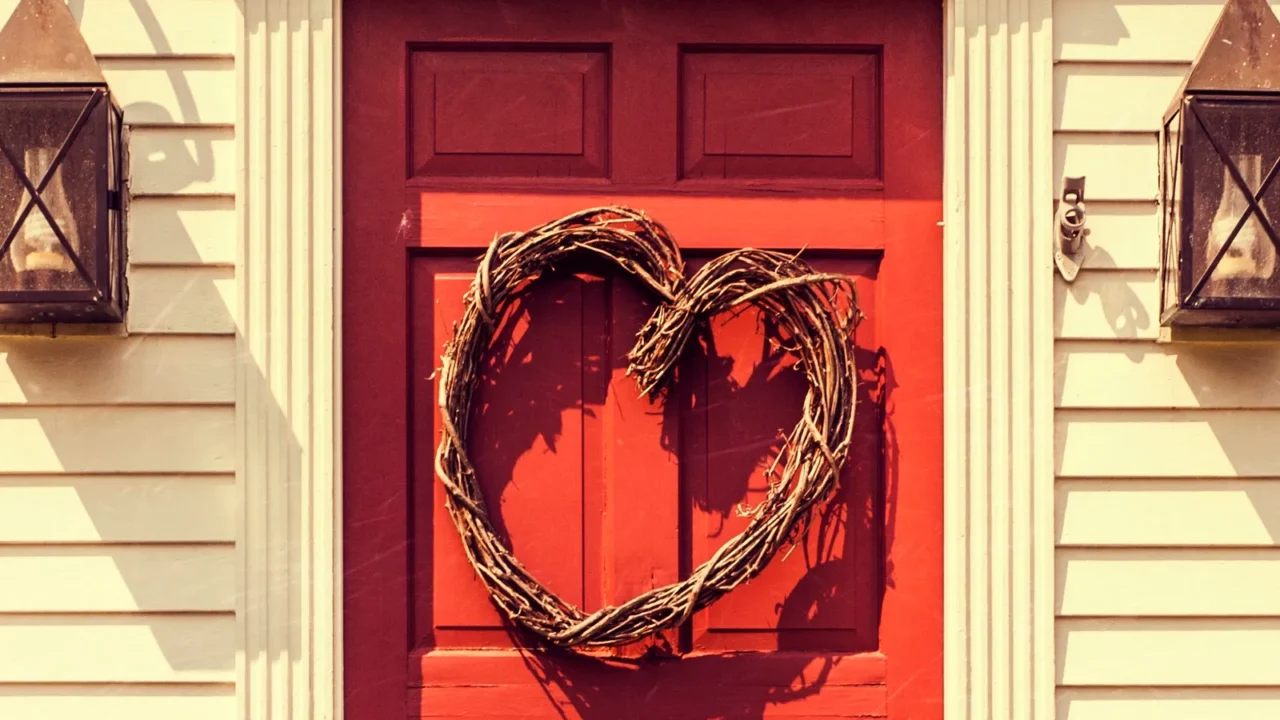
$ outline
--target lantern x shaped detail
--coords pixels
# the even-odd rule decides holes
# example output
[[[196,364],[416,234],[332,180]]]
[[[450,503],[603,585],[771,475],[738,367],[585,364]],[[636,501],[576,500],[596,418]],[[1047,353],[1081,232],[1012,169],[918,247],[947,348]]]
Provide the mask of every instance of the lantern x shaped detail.
[[[26,195],[26,203],[19,212],[7,235],[0,244],[0,261],[4,261],[15,240],[22,231],[30,213],[35,209],[43,215],[43,220],[35,219],[35,228],[28,228],[27,235],[41,235],[56,240],[86,287],[91,288],[95,299],[102,299],[102,290],[95,288],[97,283],[79,256],[79,249],[68,238],[60,224],[59,219],[42,197],[57,174],[73,143],[83,130],[93,111],[105,96],[101,90],[94,90],[80,114],[54,154],[38,183],[34,183],[28,172],[39,167],[28,167],[0,135],[0,151],[11,166]]]
[[[127,148],[122,112],[64,0],[21,0],[0,32],[0,195],[0,324],[123,322],[127,304],[125,229]]]
[[[1256,213],[1256,219],[1275,249],[1280,253],[1280,239],[1260,203],[1280,169],[1280,156],[1279,154],[1256,191],[1250,187],[1236,163],[1215,136],[1213,131],[1205,122],[1197,108],[1198,103],[1190,102],[1187,107],[1189,112],[1222,162],[1236,188],[1248,204],[1195,282],[1189,294],[1193,297],[1200,295],[1211,277],[1251,217]],[[1229,194],[1229,190],[1224,187],[1224,194]]]

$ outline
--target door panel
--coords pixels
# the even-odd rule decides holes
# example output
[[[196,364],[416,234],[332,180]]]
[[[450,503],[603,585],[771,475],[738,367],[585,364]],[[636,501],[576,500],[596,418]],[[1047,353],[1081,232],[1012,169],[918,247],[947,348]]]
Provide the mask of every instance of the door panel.
[[[881,423],[875,343],[878,316],[875,309],[877,260],[809,258],[817,270],[853,275],[865,318],[857,330],[855,356],[861,370],[853,447],[835,495],[816,515],[805,543],[783,552],[757,577],[696,616],[693,625],[693,648],[700,650],[769,650],[851,652],[876,650],[881,577]],[[762,314],[753,309],[738,315],[713,320],[712,347],[699,358],[701,372],[692,382],[705,398],[693,400],[683,456],[698,463],[686,475],[693,518],[693,564],[701,563],[749,524],[739,510],[764,500],[770,466],[782,448],[780,437],[796,425],[807,384],[801,374],[792,370],[794,357],[771,346],[762,331]]]
[[[607,140],[608,48],[584,47],[547,51],[531,49],[511,50],[501,46],[483,49],[454,46],[428,46],[411,49],[409,63],[409,142],[411,149],[410,178],[458,177],[602,177],[606,174]]]
[[[344,271],[345,411],[346,711],[350,717],[854,717],[937,718],[941,716],[940,356],[941,16],[936,3],[686,2],[511,1],[496,5],[373,0],[352,5],[344,15],[346,225]],[[440,433],[434,373],[482,251],[496,233],[523,230],[587,207],[612,204],[640,207],[672,231],[690,271],[725,250],[746,246],[803,252],[816,268],[854,275],[865,320],[856,336],[860,383],[854,447],[834,499],[820,510],[803,545],[781,552],[758,577],[661,637],[583,657],[536,649],[495,611],[463,554],[432,464]],[[511,310],[484,362],[469,446],[499,533],[541,582],[588,612],[683,578],[748,523],[741,511],[761,499],[783,434],[795,423],[805,386],[790,357],[769,345],[756,312],[712,319],[708,336],[689,346],[665,403],[638,397],[624,358],[655,302],[622,276],[585,264],[543,281]]]
[[[584,283],[573,279],[553,281],[501,325],[493,350],[484,360],[482,382],[476,394],[471,457],[483,485],[487,506],[501,510],[493,515],[499,534],[512,540],[519,557],[544,584],[571,603],[584,601],[583,524],[583,412],[584,383],[582,313],[586,303]],[[432,481],[432,460],[439,429],[415,442],[414,462],[420,469],[418,489],[435,488],[432,513],[422,517],[432,529],[432,550],[418,555],[425,565],[418,577],[432,580],[416,597],[431,604],[430,626],[445,646],[484,643],[468,631],[501,629],[501,621],[467,561],[445,506],[443,489]],[[471,276],[455,272],[431,273],[430,263],[416,263],[414,289],[423,328],[415,327],[415,356],[418,338],[427,342],[418,368],[443,355],[453,321],[460,316]],[[429,375],[415,377],[414,420],[429,428],[439,416]],[[547,523],[547,509],[555,509],[555,523]],[[419,296],[420,281],[427,286]]]
[[[737,52],[718,51],[712,47],[681,50],[681,177],[685,179],[792,181],[802,178],[825,178],[832,186],[877,187],[880,183],[879,51],[873,49],[805,50],[802,46],[785,53],[770,52],[764,48],[744,48]]]

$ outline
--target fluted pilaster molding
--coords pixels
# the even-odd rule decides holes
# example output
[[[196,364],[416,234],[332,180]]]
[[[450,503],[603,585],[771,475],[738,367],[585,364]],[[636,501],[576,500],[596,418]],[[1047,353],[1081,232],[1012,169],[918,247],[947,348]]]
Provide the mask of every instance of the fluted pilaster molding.
[[[948,0],[947,9],[945,288],[946,501],[946,715],[947,720],[1054,720],[1052,342],[1053,298],[1052,225],[1054,187],[1052,137],[1052,0]]]
[[[338,80],[339,0],[241,0],[243,25],[237,61],[240,114],[238,118],[240,238],[238,264],[238,424],[240,444],[239,483],[243,500],[239,541],[241,589],[238,616],[244,650],[238,660],[239,715],[245,720],[329,720],[341,717],[340,428],[340,288]]]

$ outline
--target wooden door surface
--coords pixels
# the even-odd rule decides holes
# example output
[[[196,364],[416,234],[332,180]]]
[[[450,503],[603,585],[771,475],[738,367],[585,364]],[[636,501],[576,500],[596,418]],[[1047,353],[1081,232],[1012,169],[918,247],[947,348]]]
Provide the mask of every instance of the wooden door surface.
[[[475,3],[369,0],[344,7],[344,511],[346,716],[358,720],[421,717],[753,718],[832,717],[942,718],[941,413],[941,5],[934,0],[880,2],[774,1],[511,0]],[[854,446],[837,492],[803,545],[778,555],[761,575],[661,637],[585,656],[536,649],[497,613],[463,554],[432,465],[440,434],[434,372],[481,253],[497,233],[524,230],[587,207],[616,204],[641,209],[670,229],[692,270],[726,250],[743,247],[798,251],[816,268],[854,275],[865,320],[856,333],[860,383]],[[586,265],[540,283],[503,321],[483,367],[470,448],[497,529],[519,558],[549,589],[589,611],[681,579],[747,524],[738,509],[761,499],[781,437],[799,418],[804,382],[754,313],[714,319],[708,340],[690,345],[666,403],[639,398],[624,358],[654,302],[623,276]]]

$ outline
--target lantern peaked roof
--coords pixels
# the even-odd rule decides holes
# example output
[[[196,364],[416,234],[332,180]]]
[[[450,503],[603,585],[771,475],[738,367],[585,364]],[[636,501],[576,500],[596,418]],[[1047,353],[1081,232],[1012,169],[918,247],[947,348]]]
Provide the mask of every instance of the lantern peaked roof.
[[[21,0],[0,32],[0,84],[106,85],[106,81],[99,65],[80,32],[76,21],[64,0]]]
[[[1196,57],[1179,93],[1280,91],[1280,22],[1266,0],[1227,0],[1207,39]]]

